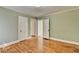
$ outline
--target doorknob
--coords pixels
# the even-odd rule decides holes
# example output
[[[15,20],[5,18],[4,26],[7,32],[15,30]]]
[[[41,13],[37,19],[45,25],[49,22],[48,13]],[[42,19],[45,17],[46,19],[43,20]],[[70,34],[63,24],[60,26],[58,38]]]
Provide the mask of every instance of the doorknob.
[[[22,30],[19,31],[22,32]]]

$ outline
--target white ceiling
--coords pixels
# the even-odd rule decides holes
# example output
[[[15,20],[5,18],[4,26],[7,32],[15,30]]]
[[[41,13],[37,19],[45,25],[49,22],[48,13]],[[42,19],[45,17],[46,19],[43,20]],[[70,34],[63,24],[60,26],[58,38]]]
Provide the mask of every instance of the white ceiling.
[[[28,15],[36,17],[41,16],[42,16],[46,15],[50,13],[54,13],[60,11],[68,9],[79,8],[76,6],[42,6],[38,7],[32,6],[4,6],[4,8],[7,8],[12,10],[18,12]]]

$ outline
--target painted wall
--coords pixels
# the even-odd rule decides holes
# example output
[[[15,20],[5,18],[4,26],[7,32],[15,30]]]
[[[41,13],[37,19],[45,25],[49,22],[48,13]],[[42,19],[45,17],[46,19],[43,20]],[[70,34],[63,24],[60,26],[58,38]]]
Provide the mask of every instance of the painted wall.
[[[18,16],[27,16],[22,14],[6,9],[1,7],[0,8],[0,44],[8,43],[9,42],[13,41],[18,40],[18,30],[17,32],[18,28]]]
[[[52,37],[56,38],[70,41],[74,41],[79,42],[79,9],[77,10],[69,11],[61,13],[51,15],[50,18],[50,37]]]

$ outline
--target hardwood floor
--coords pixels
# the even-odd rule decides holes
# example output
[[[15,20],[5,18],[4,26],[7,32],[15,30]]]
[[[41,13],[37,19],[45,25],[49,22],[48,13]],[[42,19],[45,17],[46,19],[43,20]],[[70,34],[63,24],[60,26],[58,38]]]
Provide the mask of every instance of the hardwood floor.
[[[4,48],[0,48],[0,51],[3,53],[38,53],[39,51],[38,52],[39,49],[38,48],[37,37],[32,37],[31,39],[25,40],[22,41],[12,45],[8,46]],[[43,43],[44,41],[43,48],[42,52],[45,53],[76,53],[74,52],[78,53],[79,51],[79,45],[75,45],[66,43],[53,40],[45,40],[44,38]]]

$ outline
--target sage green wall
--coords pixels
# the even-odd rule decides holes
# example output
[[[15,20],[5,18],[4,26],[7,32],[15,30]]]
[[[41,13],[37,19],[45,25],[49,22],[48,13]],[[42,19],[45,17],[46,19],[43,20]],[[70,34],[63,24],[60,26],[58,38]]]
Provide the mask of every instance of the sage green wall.
[[[50,37],[52,37],[65,40],[74,41],[79,42],[79,9],[76,10],[70,11],[69,11],[61,13],[51,15],[50,18]]]
[[[0,7],[0,44],[8,43],[9,42],[13,41],[18,40],[18,16],[27,16],[13,11],[11,11],[11,10]]]

